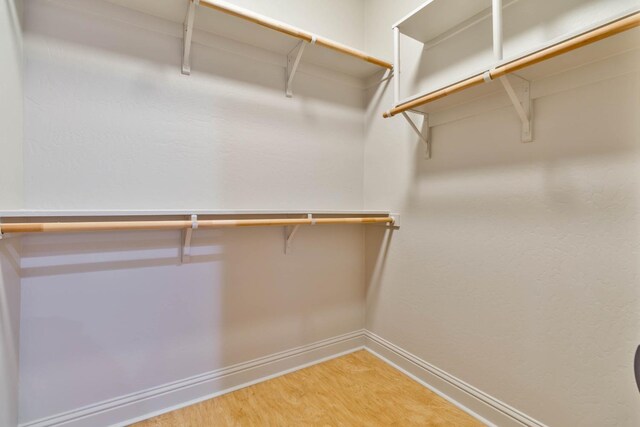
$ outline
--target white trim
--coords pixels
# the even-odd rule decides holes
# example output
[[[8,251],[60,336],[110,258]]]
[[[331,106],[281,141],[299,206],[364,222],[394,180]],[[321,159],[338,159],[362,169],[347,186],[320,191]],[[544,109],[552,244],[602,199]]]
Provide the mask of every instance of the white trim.
[[[397,370],[404,374],[447,401],[480,421],[490,427],[497,427],[496,425],[461,403],[451,398],[429,384],[418,376],[413,374],[399,365],[393,362],[367,346],[365,346],[365,350],[372,354]]]
[[[63,426],[68,427],[125,426],[129,424],[187,406],[242,388],[347,354],[364,348],[364,330],[356,331],[292,349],[163,385],[51,416],[20,424],[19,427]]]
[[[546,427],[546,425],[488,394],[425,361],[379,336],[365,329],[365,349],[388,363],[474,417],[491,426],[497,425],[502,427],[513,426]]]
[[[145,390],[22,424],[18,427],[39,427],[62,426],[68,427],[125,426],[175,410],[338,357],[363,349],[371,353],[461,409],[489,426],[514,427],[546,427],[545,425],[518,410],[408,352],[373,333],[363,329],[292,349]]]

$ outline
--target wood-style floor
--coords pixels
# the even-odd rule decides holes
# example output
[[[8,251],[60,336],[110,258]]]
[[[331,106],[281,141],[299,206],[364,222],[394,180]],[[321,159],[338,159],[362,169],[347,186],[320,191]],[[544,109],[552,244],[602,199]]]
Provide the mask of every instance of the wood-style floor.
[[[368,352],[363,350],[248,387],[138,423],[136,427],[171,427],[236,426],[438,426],[475,427],[483,424],[434,393]]]

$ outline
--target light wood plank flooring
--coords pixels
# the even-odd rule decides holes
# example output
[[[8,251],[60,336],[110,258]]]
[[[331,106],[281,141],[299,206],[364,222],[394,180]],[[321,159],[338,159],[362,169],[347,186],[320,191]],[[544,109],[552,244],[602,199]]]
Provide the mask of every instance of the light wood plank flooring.
[[[135,427],[202,426],[403,426],[445,426],[468,427],[484,426],[480,422],[368,352],[363,350],[242,389],[138,423]]]

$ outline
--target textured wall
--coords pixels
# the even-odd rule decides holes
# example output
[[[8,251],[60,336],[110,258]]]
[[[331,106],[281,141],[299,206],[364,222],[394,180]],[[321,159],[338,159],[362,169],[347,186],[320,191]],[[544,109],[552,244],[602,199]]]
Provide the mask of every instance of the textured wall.
[[[365,207],[385,207],[401,213],[402,229],[387,244],[380,230],[367,230],[367,328],[414,354],[550,426],[634,426],[640,424],[640,397],[633,381],[633,355],[640,338],[640,248],[638,237],[640,230],[640,140],[640,80],[637,71],[588,84],[558,91],[535,101],[534,143],[521,144],[519,123],[512,108],[504,108],[433,128],[433,159],[424,160],[424,148],[402,118],[379,120],[381,112],[392,104],[391,87],[371,92],[365,146]],[[369,1],[367,28],[386,28],[420,2],[397,2]],[[388,53],[392,42],[371,36],[367,47],[375,54]]]
[[[358,209],[362,207],[362,90],[347,80],[316,78],[302,72],[296,80],[296,96],[291,100],[284,96],[284,70],[281,65],[257,60],[249,50],[230,53],[194,44],[193,57],[197,63],[191,76],[180,75],[182,39],[45,2],[34,1],[27,11],[26,77],[25,194],[27,208],[91,209],[110,208],[133,209],[137,208]],[[166,23],[167,31],[181,26]],[[154,29],[164,23],[152,21]],[[136,14],[130,21],[140,20]]]
[[[12,0],[3,0],[0,4],[0,97],[0,147],[2,151],[0,155],[0,209],[17,209],[22,207],[22,160],[23,138],[22,36],[21,23],[21,2]],[[19,256],[19,240],[14,238],[0,240],[0,426],[13,427],[17,425],[18,419],[18,356],[20,301]]]
[[[15,237],[0,239],[0,427],[17,427],[19,408],[19,345],[20,305],[21,301],[19,268],[20,262],[20,240]]]
[[[2,96],[0,100],[0,145],[2,152],[0,159],[0,209],[18,209],[22,207],[23,201],[23,163],[22,159],[23,141],[23,48],[21,16],[21,0],[3,0],[0,4],[0,57],[2,64],[0,68],[0,92]]]
[[[181,26],[119,11],[119,15],[136,26],[77,9],[78,2],[33,2],[28,3],[26,13],[26,199],[28,208],[91,209],[105,208],[308,209],[360,209],[362,205],[362,135],[363,91],[351,79],[298,74],[294,99],[284,97],[284,59],[242,47],[235,53],[194,44],[194,73],[188,77],[180,74],[181,40],[169,34]],[[282,228],[195,232],[193,263],[178,266],[179,233],[165,232],[48,236],[30,236],[24,240],[22,269],[23,309],[22,317],[21,418],[22,423],[349,332],[364,326],[364,281],[363,228],[354,225],[299,230],[291,253],[284,256]]]

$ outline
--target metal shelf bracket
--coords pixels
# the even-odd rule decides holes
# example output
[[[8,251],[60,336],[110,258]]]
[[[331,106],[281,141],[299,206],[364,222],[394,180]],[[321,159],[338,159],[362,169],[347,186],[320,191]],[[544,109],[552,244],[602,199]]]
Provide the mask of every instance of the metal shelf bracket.
[[[406,112],[402,112],[403,117],[405,118],[411,127],[425,145],[426,147],[426,158],[430,160],[432,152],[431,136],[431,132],[429,124],[429,119],[428,114],[419,111],[411,110],[415,113],[423,116],[422,129],[420,129]]]
[[[287,56],[286,79],[286,84],[285,93],[286,97],[291,98],[293,95],[293,81],[299,65],[302,55],[307,44],[315,44],[317,38],[313,34],[311,42],[301,41],[289,52]]]
[[[193,230],[198,229],[198,222],[197,215],[191,215],[191,228],[189,228],[182,230],[182,239],[181,262],[186,263],[190,262],[191,254],[191,243]]]
[[[183,40],[184,44],[183,47],[182,70],[182,74],[186,75],[190,75],[190,58],[192,38],[194,26],[193,27],[194,22],[196,6],[198,6],[201,0],[191,0],[189,3],[187,14],[185,18],[183,30]]]
[[[530,82],[518,76],[512,74],[508,76],[503,76],[499,78],[522,123],[522,142],[529,142],[533,141],[533,114],[530,87]]]

